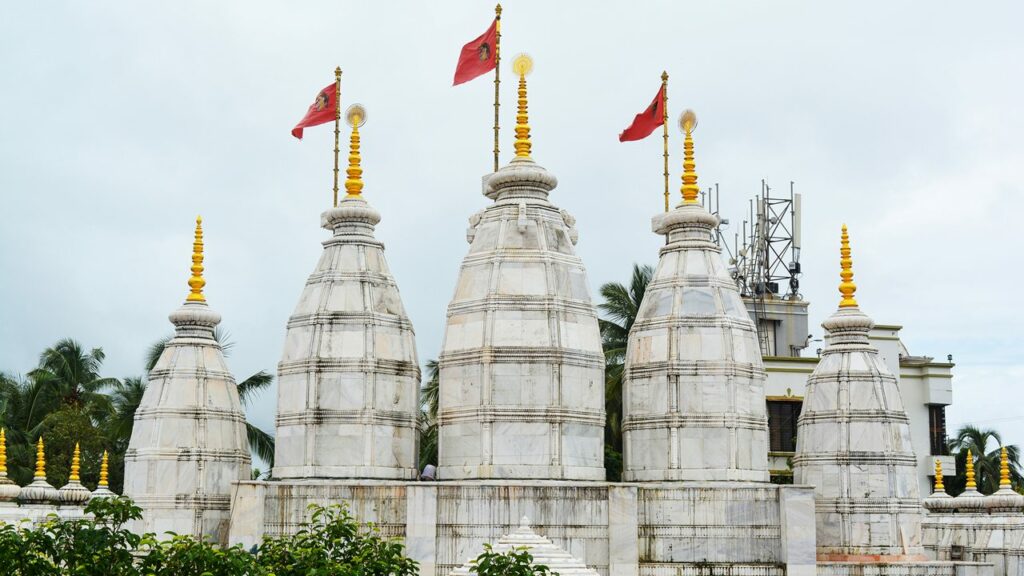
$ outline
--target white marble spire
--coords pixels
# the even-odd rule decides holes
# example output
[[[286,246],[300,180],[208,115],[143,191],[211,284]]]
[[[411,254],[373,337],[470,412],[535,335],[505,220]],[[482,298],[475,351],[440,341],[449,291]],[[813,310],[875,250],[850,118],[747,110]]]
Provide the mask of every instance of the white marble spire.
[[[323,254],[308,280],[288,324],[283,354],[279,366],[274,476],[280,478],[353,478],[414,479],[416,475],[416,431],[418,390],[420,379],[413,328],[406,314],[398,289],[384,256],[384,245],[374,238],[374,228],[382,218],[362,197],[358,126],[363,119],[361,107],[348,115],[353,131],[346,188],[348,195],[335,207],[323,212],[320,224],[333,235],[323,243]]]
[[[847,232],[844,224],[842,234],[840,291],[843,296],[839,309],[822,324],[828,334],[828,342],[814,371],[808,380],[802,411],[799,418],[796,454],[793,459],[794,483],[815,486],[817,549],[819,561],[851,561],[874,562],[922,560],[921,533],[922,504],[918,488],[916,461],[911,442],[908,417],[902,403],[897,380],[868,338],[873,322],[857,305]]]
[[[176,331],[149,375],[147,387],[138,408],[125,460],[124,492],[143,509],[143,519],[133,524],[134,531],[162,534],[168,531],[197,537],[206,536],[221,544],[227,541],[231,483],[250,478],[251,464],[245,420],[235,381],[226,364],[221,347],[213,335],[222,317],[208,306],[202,292],[205,281],[202,276],[203,247],[201,221],[197,218],[190,293],[183,305],[168,316]]]
[[[440,358],[439,441],[439,480],[491,478],[603,480],[604,394],[604,361],[596,313],[591,303],[584,266],[573,250],[577,237],[573,218],[548,200],[548,194],[558,183],[554,176],[531,159],[525,108],[525,77],[521,74],[515,160],[487,178],[484,194],[495,202],[470,218],[469,252],[463,261],[453,299],[450,304]]]
[[[552,574],[560,576],[597,576],[598,572],[565,550],[553,544],[551,540],[535,533],[530,526],[528,518],[524,517],[520,520],[520,526],[514,531],[500,538],[492,547],[492,551],[499,554],[505,554],[512,550],[528,552],[532,557],[531,565],[540,565],[547,566]],[[448,576],[466,576],[477,573],[473,563],[475,559],[470,559],[466,563],[450,572]]]
[[[668,238],[629,335],[623,384],[624,481],[767,481],[767,423],[764,396],[765,375],[755,329],[712,236],[719,220],[697,202],[698,192],[691,135],[696,118],[687,111],[682,203],[671,211],[653,218],[652,229]]]

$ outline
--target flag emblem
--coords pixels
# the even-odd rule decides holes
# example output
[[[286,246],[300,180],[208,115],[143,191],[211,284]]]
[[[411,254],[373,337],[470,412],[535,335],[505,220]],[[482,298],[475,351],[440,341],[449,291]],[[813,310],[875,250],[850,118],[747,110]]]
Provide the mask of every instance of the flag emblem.
[[[486,61],[490,59],[491,52],[491,48],[489,44],[485,42],[481,44],[478,50],[479,57],[480,61]]]
[[[314,107],[316,111],[321,111],[327,108],[329,101],[329,96],[326,91],[321,91],[318,95],[314,103]]]

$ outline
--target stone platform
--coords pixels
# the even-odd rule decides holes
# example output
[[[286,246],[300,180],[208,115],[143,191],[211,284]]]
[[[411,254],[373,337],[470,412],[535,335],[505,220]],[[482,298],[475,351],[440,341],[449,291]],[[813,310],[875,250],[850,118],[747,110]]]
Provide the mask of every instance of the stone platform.
[[[385,535],[404,539],[410,555],[419,562],[423,576],[444,576],[478,554],[484,543],[494,541],[517,528],[525,515],[535,530],[604,576],[672,576],[684,574],[751,576],[811,575],[815,573],[813,488],[805,486],[783,486],[764,483],[628,483],[533,481],[484,481],[414,482],[375,480],[324,480],[316,481],[244,481],[236,483],[232,495],[230,541],[250,547],[264,536],[295,532],[307,515],[307,505],[346,502],[358,520],[376,523]]]

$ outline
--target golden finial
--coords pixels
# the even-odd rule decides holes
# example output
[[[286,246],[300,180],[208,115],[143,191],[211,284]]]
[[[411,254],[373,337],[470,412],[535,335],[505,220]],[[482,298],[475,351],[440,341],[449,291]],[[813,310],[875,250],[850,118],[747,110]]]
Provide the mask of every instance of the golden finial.
[[[941,460],[937,459],[935,461],[935,482],[934,491],[937,493],[944,492],[943,476],[942,465]]]
[[[98,485],[100,487],[108,487],[108,453],[105,449],[102,456],[100,474]]]
[[[192,264],[191,270],[192,274],[188,282],[190,288],[190,292],[186,299],[187,302],[206,302],[205,298],[203,294],[203,288],[206,282],[202,275],[204,270],[203,263],[204,258],[203,253],[204,246],[203,241],[202,221],[201,216],[197,216],[193,247]]]
[[[7,468],[6,463],[7,459],[6,450],[6,442],[5,429],[0,427],[0,475],[6,476]]]
[[[694,148],[692,133],[697,124],[697,118],[694,110],[686,109],[679,118],[679,124],[684,134],[684,159],[682,180],[683,184],[681,190],[684,204],[698,204],[699,188],[697,184],[698,177],[695,171]]]
[[[999,488],[1011,488],[1010,474],[1008,452],[1007,448],[1004,445],[1001,449],[1000,464],[1000,479]]]
[[[35,479],[45,479],[46,475],[45,465],[46,465],[45,459],[44,442],[41,435],[37,442],[37,451],[36,468],[34,476]]]
[[[966,488],[969,490],[976,490],[976,486],[974,464],[972,453],[968,448],[966,460]]]
[[[852,261],[847,226],[843,223],[841,237],[841,274],[840,272],[841,282],[839,288],[842,297],[839,307],[842,308],[859,306],[854,296],[856,291],[856,285],[853,281]]]
[[[532,59],[526,54],[518,54],[512,64],[513,71],[519,75],[518,98],[515,133],[516,137],[514,145],[516,152],[516,157],[530,158],[531,152],[530,129],[528,117],[528,105],[526,76],[532,71],[533,63]]]
[[[69,479],[70,482],[78,482],[80,479],[79,475],[80,467],[80,454],[79,443],[76,442],[73,454]]]
[[[352,128],[350,142],[349,165],[346,171],[348,177],[345,182],[345,188],[347,192],[347,198],[359,198],[363,187],[360,148],[360,139],[358,129],[366,122],[366,110],[361,104],[354,104],[346,110],[346,121]]]

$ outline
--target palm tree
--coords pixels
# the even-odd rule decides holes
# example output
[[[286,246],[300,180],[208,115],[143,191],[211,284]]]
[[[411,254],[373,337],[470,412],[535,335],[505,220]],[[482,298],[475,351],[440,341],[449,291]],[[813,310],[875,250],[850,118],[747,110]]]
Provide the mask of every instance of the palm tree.
[[[272,466],[274,461],[275,441],[274,437],[247,420],[246,429],[249,444],[252,451],[260,458]],[[274,378],[272,374],[261,370],[238,383],[238,391],[240,399],[244,406],[250,407],[255,398],[272,384]],[[147,352],[145,365],[148,374],[155,366],[162,355],[167,344],[174,338],[174,334],[165,336],[151,344]],[[230,334],[218,328],[214,330],[214,338],[218,342],[225,357],[229,356],[234,344],[230,339]]]
[[[1000,460],[1003,443],[1000,435],[996,430],[980,428],[970,425],[960,428],[955,437],[949,440],[950,450],[954,452],[958,474],[945,483],[948,493],[955,496],[966,488],[966,463],[967,451],[970,450],[975,461],[974,465],[977,489],[984,494],[990,494],[998,490],[1000,475]],[[1014,445],[1006,445],[1009,463],[1011,482],[1018,488],[1024,485],[1020,471],[1019,448]]]
[[[438,427],[437,422],[439,399],[439,366],[437,360],[431,359],[426,362],[428,378],[423,384],[420,390],[420,407],[419,424],[420,432],[419,461],[418,465],[420,469],[429,464],[437,465],[438,447]]]
[[[113,406],[113,411],[108,423],[108,429],[113,443],[117,444],[116,452],[125,452],[133,429],[135,412],[140,404],[146,388],[146,381],[141,377],[127,377],[112,388],[111,399]]]
[[[607,417],[605,431],[605,464],[607,479],[611,481],[620,481],[622,468],[622,384],[625,358],[629,332],[635,322],[639,308],[654,271],[651,266],[634,264],[629,288],[619,283],[607,283],[601,286],[600,292],[604,300],[598,307],[604,317],[599,320],[606,365],[606,384],[605,397]]]
[[[96,423],[104,420],[112,408],[108,397],[102,390],[114,386],[118,379],[101,377],[99,373],[105,355],[101,348],[95,348],[86,353],[81,345],[73,339],[66,338],[57,342],[55,346],[46,349],[40,356],[39,367],[29,373],[29,377],[41,387],[42,397],[35,400],[45,402],[52,411],[62,406],[71,406],[81,409]]]

